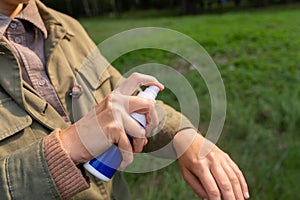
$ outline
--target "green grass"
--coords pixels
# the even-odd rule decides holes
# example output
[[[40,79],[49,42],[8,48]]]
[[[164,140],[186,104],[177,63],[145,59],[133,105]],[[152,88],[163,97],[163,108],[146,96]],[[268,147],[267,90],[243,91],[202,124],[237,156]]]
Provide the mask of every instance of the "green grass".
[[[227,115],[224,129],[218,145],[229,153],[243,171],[248,181],[252,199],[300,199],[299,187],[300,173],[300,138],[299,134],[300,124],[300,4],[294,4],[293,6],[227,13],[223,14],[180,17],[130,18],[130,17],[118,19],[106,18],[80,19],[83,25],[97,44],[112,35],[131,28],[149,26],[155,26],[169,28],[179,31],[191,37],[200,43],[214,59],[221,73],[225,85],[227,98]],[[163,169],[153,173],[141,174],[125,174],[131,188],[133,199],[197,199],[190,188],[186,186],[180,175],[177,164],[173,164]],[[210,101],[206,86],[197,72],[188,68],[189,64],[171,53],[155,50],[142,50],[129,53],[115,61],[114,65],[123,73],[127,71],[132,67],[145,63],[154,62],[163,63],[183,71],[184,75],[189,81],[197,93],[201,110],[201,121],[200,128],[205,133],[210,117]],[[170,92],[165,91],[161,98],[168,103],[179,109],[178,105]]]

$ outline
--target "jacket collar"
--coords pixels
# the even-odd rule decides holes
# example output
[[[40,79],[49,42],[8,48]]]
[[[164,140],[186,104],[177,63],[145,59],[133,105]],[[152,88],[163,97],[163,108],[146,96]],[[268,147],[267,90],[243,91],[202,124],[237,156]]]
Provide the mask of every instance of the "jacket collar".
[[[4,15],[3,16],[0,12],[0,38],[2,38],[4,34],[5,33],[8,26],[11,21],[12,20],[8,17]]]
[[[47,39],[47,31],[40,15],[39,15],[37,6],[35,0],[30,0],[26,6],[15,18],[22,19],[27,21],[31,23],[36,27],[43,33],[45,39],[46,37]]]
[[[74,34],[71,29],[73,28],[71,27],[63,20],[61,18],[58,14],[58,12],[53,10],[53,9],[46,7],[41,1],[37,0],[36,0],[36,4],[38,8],[38,10],[43,20],[46,27],[47,31],[50,31],[51,27],[51,25],[56,25],[61,27],[64,33],[65,33],[70,36],[74,36]]]
[[[45,41],[45,59],[49,61],[49,57],[54,49],[58,42],[65,37],[73,37],[74,33],[71,31],[71,27],[68,26],[61,18],[57,13],[57,11],[55,11],[50,8],[46,7],[43,3],[38,0],[36,0],[36,4],[39,12],[47,29],[48,35],[47,39]]]
[[[25,20],[31,23],[40,30],[43,34],[46,39],[47,37],[47,31],[40,15],[39,15],[37,6],[35,0],[30,0],[28,4],[26,6],[15,18]],[[12,20],[11,18],[0,13],[0,39],[4,34],[8,26]]]

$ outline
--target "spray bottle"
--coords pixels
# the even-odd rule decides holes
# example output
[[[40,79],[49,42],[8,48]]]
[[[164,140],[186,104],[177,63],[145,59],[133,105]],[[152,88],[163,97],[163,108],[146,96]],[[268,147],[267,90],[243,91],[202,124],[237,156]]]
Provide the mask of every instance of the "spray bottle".
[[[112,145],[110,148],[99,156],[89,161],[84,164],[85,169],[98,178],[106,182],[108,182],[112,177],[120,165],[122,160],[122,156],[120,151],[116,145]],[[151,86],[147,88],[146,87],[145,91],[141,91],[137,96],[144,98],[151,99],[152,99],[154,102],[157,95],[160,90],[157,86]],[[134,118],[144,129],[146,125],[146,119],[145,115],[137,113],[132,113],[130,117]],[[133,140],[132,139],[129,135],[127,135],[129,139],[131,144],[132,144]]]

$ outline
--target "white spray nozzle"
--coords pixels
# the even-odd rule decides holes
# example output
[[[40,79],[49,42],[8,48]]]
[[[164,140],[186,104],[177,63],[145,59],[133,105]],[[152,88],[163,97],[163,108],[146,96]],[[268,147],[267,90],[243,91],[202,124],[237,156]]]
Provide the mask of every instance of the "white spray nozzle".
[[[151,99],[154,101],[155,101],[157,95],[160,90],[157,86],[149,86],[149,87],[144,90],[145,91],[140,92],[137,96],[146,98]]]

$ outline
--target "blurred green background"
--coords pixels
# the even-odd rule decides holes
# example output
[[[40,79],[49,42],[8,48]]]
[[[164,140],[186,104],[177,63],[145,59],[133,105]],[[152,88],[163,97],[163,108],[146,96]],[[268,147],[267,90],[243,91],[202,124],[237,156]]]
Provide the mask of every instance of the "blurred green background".
[[[184,1],[162,1],[169,2],[168,6],[159,6],[151,3],[159,1],[144,1],[150,4],[123,7],[111,6],[103,7],[101,15],[88,18],[79,18],[82,24],[97,44],[116,33],[136,27],[153,26],[168,28],[179,31],[191,37],[202,45],[212,57],[217,65],[225,84],[227,99],[227,115],[224,130],[217,144],[224,150],[237,162],[247,179],[252,199],[300,199],[299,187],[300,173],[300,57],[300,3],[283,4],[289,1],[269,1],[240,1],[239,7],[232,1],[219,4],[217,0],[208,7],[208,0],[203,7],[198,3],[194,5],[194,9],[181,7]],[[189,68],[190,64],[171,53],[150,49],[131,52],[121,57],[112,64],[123,73],[127,72],[130,68],[145,63],[156,62],[171,66],[180,71],[189,81],[198,95],[201,111],[201,118],[200,129],[204,134],[210,119],[210,98],[206,87],[198,72]],[[152,173],[140,174],[125,174],[130,186],[133,199],[197,199],[197,197],[182,179],[177,165],[175,163],[165,168]],[[166,90],[159,98],[178,109],[178,103],[170,91]],[[76,17],[85,15],[84,11]],[[193,14],[185,17],[181,14]]]

